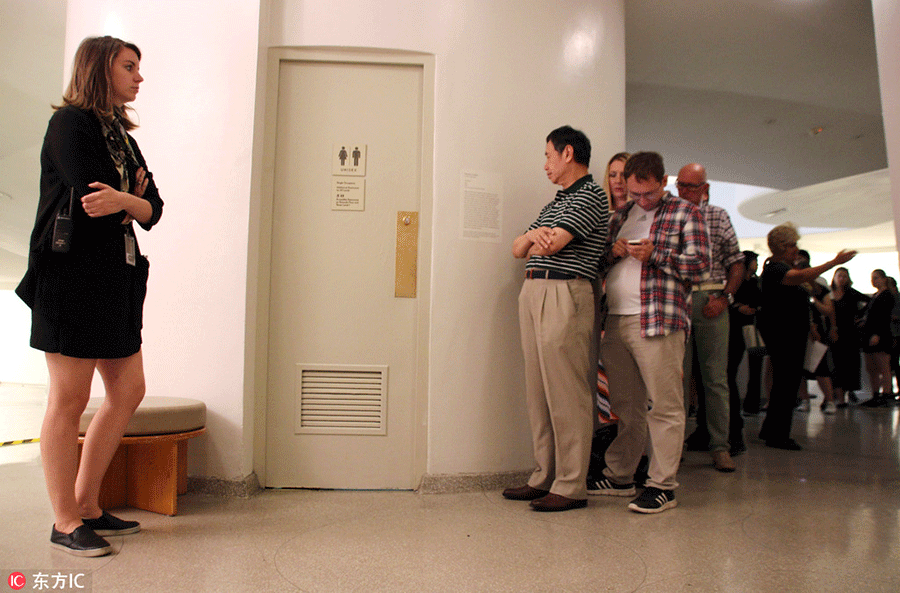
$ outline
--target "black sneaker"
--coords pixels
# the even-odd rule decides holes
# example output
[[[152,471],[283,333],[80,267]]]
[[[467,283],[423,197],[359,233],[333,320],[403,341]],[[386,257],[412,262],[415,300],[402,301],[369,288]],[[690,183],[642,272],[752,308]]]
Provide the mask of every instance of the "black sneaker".
[[[654,487],[648,487],[636,498],[628,504],[628,509],[636,512],[648,514],[660,513],[666,510],[677,506],[673,490],[664,490]]]
[[[51,534],[51,545],[68,553],[76,556],[89,557],[94,557],[107,555],[112,552],[112,547],[106,540],[99,536],[87,526],[83,525],[77,528],[71,534],[65,534],[57,531],[54,524]]]
[[[623,485],[617,484],[605,477],[591,481],[588,485],[587,492],[590,495],[618,496],[620,497],[633,496],[636,491],[634,483]]]
[[[133,534],[139,532],[141,528],[139,522],[122,520],[104,511],[100,517],[95,519],[82,519],[83,523],[93,530],[98,536],[112,536]]]
[[[730,455],[733,457],[741,454],[747,451],[746,443],[742,440],[730,444]]]
[[[783,440],[766,440],[765,444],[767,447],[794,451],[798,451],[802,450],[802,446],[792,439],[788,438]]]
[[[859,405],[863,407],[884,407],[890,405],[892,402],[892,397],[884,394],[878,393],[879,394],[874,394],[872,398],[863,402]]]

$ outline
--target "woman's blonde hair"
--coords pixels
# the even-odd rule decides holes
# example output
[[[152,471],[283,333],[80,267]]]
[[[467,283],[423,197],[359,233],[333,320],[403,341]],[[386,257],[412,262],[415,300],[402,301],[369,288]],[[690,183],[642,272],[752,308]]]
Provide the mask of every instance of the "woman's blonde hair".
[[[128,117],[125,106],[116,106],[113,101],[113,90],[110,82],[113,62],[123,48],[132,49],[140,60],[142,54],[136,45],[110,36],[84,38],[75,55],[71,80],[63,96],[63,103],[78,108],[93,111],[99,119],[108,123],[118,120],[126,130],[132,130],[138,126]],[[63,106],[53,106],[57,110]]]
[[[609,200],[609,208],[611,212],[615,210],[614,203],[609,184],[609,174],[611,165],[617,161],[627,162],[628,158],[631,156],[630,153],[624,152],[620,152],[611,157],[606,166],[602,183],[602,186]],[[628,199],[626,194],[626,196],[626,202]]]
[[[791,244],[795,244],[799,240],[800,236],[795,226],[792,223],[788,222],[777,226],[770,230],[767,236],[767,240],[768,246],[773,255],[778,256],[784,253]]]

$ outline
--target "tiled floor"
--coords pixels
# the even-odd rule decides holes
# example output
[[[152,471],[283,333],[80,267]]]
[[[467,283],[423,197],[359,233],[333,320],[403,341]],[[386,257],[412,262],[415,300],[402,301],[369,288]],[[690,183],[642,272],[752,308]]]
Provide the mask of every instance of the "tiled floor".
[[[767,449],[754,437],[760,418],[748,419],[749,452],[737,458],[738,472],[728,475],[714,472],[705,453],[687,453],[680,473],[679,506],[660,515],[639,515],[625,510],[627,499],[592,498],[586,509],[554,514],[532,513],[526,503],[507,501],[497,491],[423,496],[412,492],[266,491],[249,499],[223,499],[190,493],[179,499],[179,516],[172,518],[139,511],[123,511],[120,515],[142,521],[142,533],[112,539],[116,554],[98,559],[75,558],[50,548],[48,541],[52,518],[41,475],[37,444],[0,447],[0,563],[4,580],[11,570],[88,571],[93,592],[348,591],[520,591],[763,592],[900,591],[900,469],[898,463],[900,409],[851,408],[824,417],[815,406],[811,413],[795,413],[794,436],[807,448],[800,453]],[[8,436],[12,417],[20,431],[41,418],[34,391],[13,399],[0,388],[0,411],[4,426],[0,441],[37,435],[27,433]]]

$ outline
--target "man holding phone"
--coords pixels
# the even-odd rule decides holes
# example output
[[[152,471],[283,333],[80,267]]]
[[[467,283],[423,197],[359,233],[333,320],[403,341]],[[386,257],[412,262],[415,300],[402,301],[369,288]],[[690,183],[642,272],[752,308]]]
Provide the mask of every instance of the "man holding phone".
[[[601,274],[605,275],[609,311],[601,347],[601,357],[607,369],[610,388],[610,404],[620,419],[619,432],[607,450],[602,478],[593,482],[588,494],[629,497],[636,493],[633,477],[641,456],[650,440],[650,463],[645,491],[628,505],[629,510],[642,513],[659,513],[675,506],[676,475],[680,462],[685,420],[682,368],[686,333],[690,327],[690,286],[708,278],[710,264],[708,238],[702,215],[695,206],[668,193],[662,156],[653,152],[640,152],[631,156],[625,166],[626,187],[631,201],[613,215],[606,241],[605,255],[601,260]]]

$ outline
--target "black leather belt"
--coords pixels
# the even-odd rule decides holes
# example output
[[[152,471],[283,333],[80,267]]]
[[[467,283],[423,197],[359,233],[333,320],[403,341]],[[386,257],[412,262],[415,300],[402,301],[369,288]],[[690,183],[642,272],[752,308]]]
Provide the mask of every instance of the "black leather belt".
[[[550,270],[538,269],[527,269],[525,275],[526,279],[571,280],[581,278],[581,276],[560,272]]]

